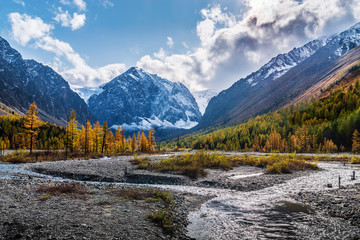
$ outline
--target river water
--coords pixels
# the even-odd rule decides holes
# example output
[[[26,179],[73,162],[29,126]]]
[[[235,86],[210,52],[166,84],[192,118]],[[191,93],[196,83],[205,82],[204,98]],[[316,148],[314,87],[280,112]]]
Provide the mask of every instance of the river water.
[[[189,215],[189,219],[191,223],[188,227],[189,235],[194,238],[199,239],[277,239],[281,238],[286,239],[353,239],[359,235],[358,228],[349,225],[349,223],[339,218],[334,218],[314,212],[308,207],[298,203],[291,198],[291,195],[301,192],[324,190],[326,183],[332,183],[334,187],[338,185],[338,176],[341,176],[342,185],[360,183],[359,177],[354,182],[349,179],[353,171],[356,171],[356,175],[360,177],[360,170],[358,166],[348,164],[345,166],[340,163],[319,163],[319,167],[325,170],[312,173],[309,176],[299,177],[282,184],[256,191],[246,192],[223,191],[217,194],[217,196],[204,204],[199,211],[194,212]]]
[[[189,236],[198,239],[304,239],[357,239],[359,228],[350,225],[343,219],[330,217],[314,211],[309,207],[296,202],[291,196],[304,192],[314,192],[325,189],[325,185],[330,183],[336,188],[338,184],[338,177],[340,176],[342,185],[360,183],[360,177],[354,181],[350,181],[350,176],[355,170],[356,176],[360,176],[360,165],[354,165],[338,163],[326,163],[320,162],[318,166],[324,170],[313,172],[305,176],[296,178],[275,186],[250,192],[241,192],[232,190],[170,185],[151,185],[158,187],[185,192],[195,193],[203,195],[216,196],[208,201],[197,211],[193,212],[188,216],[190,223],[188,227]],[[23,170],[22,165],[0,164],[0,178],[8,178],[31,175],[35,177],[66,181],[66,179],[56,178]]]

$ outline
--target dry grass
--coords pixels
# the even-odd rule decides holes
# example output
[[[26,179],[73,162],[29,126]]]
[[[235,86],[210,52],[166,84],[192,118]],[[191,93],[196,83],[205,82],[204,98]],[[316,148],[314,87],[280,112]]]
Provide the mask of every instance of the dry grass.
[[[195,179],[201,176],[207,176],[206,168],[221,169],[228,170],[237,165],[237,162],[230,158],[225,156],[224,154],[212,153],[204,151],[199,151],[194,154],[186,153],[179,156],[174,156],[163,160],[158,163],[153,164],[153,170],[163,172],[176,172],[176,173],[188,176],[191,178]]]
[[[5,155],[0,157],[0,161],[18,164],[25,163],[48,162],[60,161],[65,160],[76,160],[93,159],[97,159],[101,158],[105,156],[129,156],[133,154],[132,152],[124,151],[126,152],[110,153],[103,154],[101,153],[90,153],[86,154],[86,156],[84,152],[70,152],[66,153],[64,150],[54,151],[34,151],[31,155],[28,151],[20,150]],[[144,154],[150,155],[157,154],[163,154],[163,152],[146,152],[140,154]]]
[[[25,163],[48,162],[59,161],[64,160],[87,159],[97,159],[103,157],[104,157],[104,155],[99,153],[91,153],[86,155],[82,152],[74,152],[72,153],[70,152],[66,154],[64,151],[37,151],[30,154],[30,152],[22,151],[18,151],[5,155],[1,157],[0,158],[3,162],[8,162],[18,164]]]
[[[243,165],[254,166],[256,167],[267,168],[266,173],[290,173],[294,171],[310,169],[317,169],[317,164],[307,161],[311,159],[305,159],[301,156],[297,156],[296,154],[286,155],[271,154],[270,156],[237,156],[237,155],[230,157],[223,155],[225,154],[212,153],[204,151],[199,151],[193,154],[187,153],[165,159],[157,163],[154,163],[152,167],[154,171],[165,172],[173,172],[179,174],[188,176],[193,179],[197,179],[198,177],[207,175],[206,169],[218,169],[229,170],[236,166]],[[133,162],[138,165],[138,168],[146,169],[150,161],[146,159],[139,159]]]
[[[310,169],[318,169],[317,164],[305,160],[300,156],[295,155],[297,154],[286,155],[270,154],[270,156],[235,156],[237,162],[240,164],[251,166],[266,168],[266,173],[276,173],[274,174],[290,173],[293,171],[305,170]]]
[[[131,160],[131,162],[132,164],[137,165],[136,169],[148,169],[149,165],[149,164],[151,161],[151,159],[149,158],[140,158],[136,156],[135,155],[133,160]]]
[[[148,220],[152,221],[168,233],[172,233],[181,227],[173,223],[175,218],[172,213],[169,209],[164,209],[166,210],[153,210],[153,212],[152,213],[147,215],[146,218]]]
[[[46,200],[51,196],[57,196],[64,195],[66,196],[80,198],[80,197],[84,198],[87,193],[89,193],[87,189],[83,184],[77,183],[72,183],[66,182],[64,183],[60,183],[53,185],[43,185],[37,188],[37,192],[44,195],[40,195],[40,200]]]

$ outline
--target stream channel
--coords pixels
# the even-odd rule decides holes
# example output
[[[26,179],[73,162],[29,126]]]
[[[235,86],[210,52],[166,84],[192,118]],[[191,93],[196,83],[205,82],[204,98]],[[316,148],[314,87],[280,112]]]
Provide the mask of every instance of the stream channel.
[[[341,176],[341,185],[360,184],[360,177],[354,181],[350,181],[350,176],[354,170],[357,176],[360,176],[360,166],[340,163],[329,163],[319,162],[319,167],[323,170],[312,172],[277,185],[260,190],[245,192],[223,189],[206,188],[187,186],[161,185],[150,185],[156,187],[185,192],[214,196],[215,197],[203,204],[199,210],[189,214],[188,235],[193,238],[200,239],[313,239],[359,239],[359,228],[351,225],[346,220],[329,216],[315,211],[308,206],[295,201],[292,196],[306,192],[313,192],[325,190],[328,183],[332,184],[336,190],[338,183],[338,177]],[[48,179],[56,181],[67,181],[67,179],[57,178],[28,171],[23,169],[23,165],[0,164],[0,178],[17,178],[23,176],[29,176]],[[247,177],[257,177],[254,174]],[[242,178],[247,176],[238,176]]]

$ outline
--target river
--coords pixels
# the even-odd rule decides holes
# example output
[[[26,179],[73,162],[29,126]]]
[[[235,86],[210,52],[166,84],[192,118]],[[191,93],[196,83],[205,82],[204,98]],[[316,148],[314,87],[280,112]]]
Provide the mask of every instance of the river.
[[[320,162],[319,167],[323,170],[312,172],[307,175],[290,180],[285,183],[259,190],[247,192],[242,192],[231,190],[183,186],[151,185],[163,188],[180,191],[216,196],[204,204],[199,210],[191,213],[188,217],[190,223],[188,227],[189,236],[198,239],[294,239],[353,239],[358,233],[358,227],[352,226],[345,220],[328,216],[314,211],[309,207],[296,202],[291,196],[304,192],[324,190],[329,182],[336,188],[338,184],[338,177],[341,176],[341,185],[360,184],[360,177],[354,181],[350,181],[350,176],[355,170],[356,176],[360,176],[359,165]],[[67,179],[56,178],[23,170],[22,165],[0,164],[0,178],[9,178],[30,175],[34,177],[47,178],[55,180],[65,180]],[[257,177],[253,175],[248,177]]]

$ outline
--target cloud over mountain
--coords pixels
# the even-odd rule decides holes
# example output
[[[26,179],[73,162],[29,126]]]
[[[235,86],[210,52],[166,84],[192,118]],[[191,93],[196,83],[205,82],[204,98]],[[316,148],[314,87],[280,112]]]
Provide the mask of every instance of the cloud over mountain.
[[[231,78],[227,85],[234,81],[234,76],[245,75],[256,69],[278,53],[288,51],[295,46],[299,46],[316,37],[338,31],[337,27],[341,28],[346,27],[360,20],[360,0],[344,0],[315,1],[311,0],[246,0],[246,9],[241,15],[234,15],[219,5],[215,5],[201,11],[202,20],[197,23],[196,33],[202,45],[184,54],[172,54],[159,58],[157,54],[153,56],[149,55],[143,56],[136,65],[151,72],[156,73],[173,81],[179,81],[187,85],[193,90],[199,90],[207,87],[224,88],[224,80]]]

